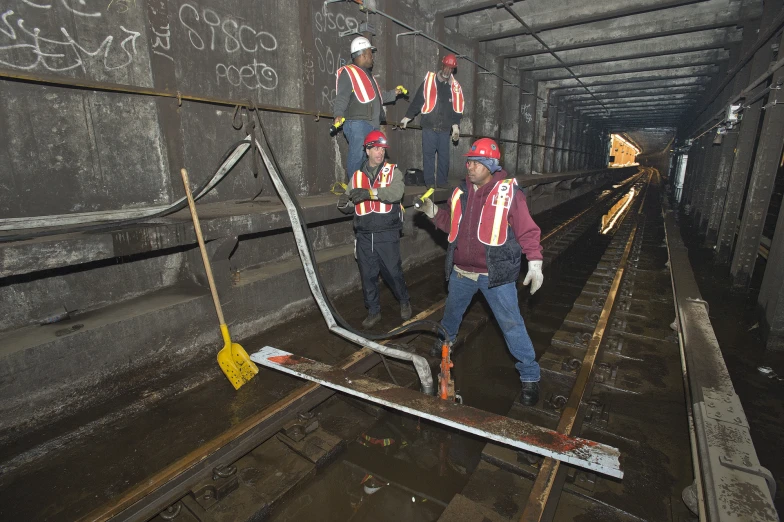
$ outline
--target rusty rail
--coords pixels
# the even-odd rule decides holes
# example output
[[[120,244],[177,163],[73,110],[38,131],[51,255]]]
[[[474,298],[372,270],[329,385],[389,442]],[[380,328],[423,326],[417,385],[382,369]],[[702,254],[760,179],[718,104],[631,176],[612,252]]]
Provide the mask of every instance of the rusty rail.
[[[625,249],[598,320],[571,393],[563,409],[556,431],[565,435],[570,435],[575,426],[580,406],[590,380],[593,369],[615,302],[618,291],[625,272],[625,268],[636,236],[637,224],[635,223],[627,241]],[[560,461],[550,458],[545,458],[541,465],[521,518],[522,522],[539,521],[543,520],[560,467]],[[642,196],[638,215],[642,211],[647,193],[647,187],[645,192]],[[648,181],[650,183],[650,170]]]

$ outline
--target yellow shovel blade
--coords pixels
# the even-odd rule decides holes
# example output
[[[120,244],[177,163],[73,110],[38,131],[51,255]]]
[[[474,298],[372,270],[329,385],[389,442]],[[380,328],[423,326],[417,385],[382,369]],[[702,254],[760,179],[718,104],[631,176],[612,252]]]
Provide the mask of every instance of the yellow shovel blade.
[[[217,355],[217,360],[222,370],[236,390],[255,376],[258,372],[258,367],[251,361],[249,356],[242,346],[236,343],[231,342],[226,325],[221,325],[221,330],[224,340],[224,346]]]

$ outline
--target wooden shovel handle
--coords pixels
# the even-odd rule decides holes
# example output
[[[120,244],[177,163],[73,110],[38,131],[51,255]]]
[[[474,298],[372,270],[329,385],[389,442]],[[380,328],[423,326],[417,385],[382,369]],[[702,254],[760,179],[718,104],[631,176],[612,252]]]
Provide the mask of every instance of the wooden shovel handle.
[[[226,325],[219,299],[203,237],[198,216],[196,210],[195,203],[189,185],[189,180],[187,170],[182,167],[181,174],[187,199],[197,238],[201,254],[207,275],[210,289],[220,324]]]

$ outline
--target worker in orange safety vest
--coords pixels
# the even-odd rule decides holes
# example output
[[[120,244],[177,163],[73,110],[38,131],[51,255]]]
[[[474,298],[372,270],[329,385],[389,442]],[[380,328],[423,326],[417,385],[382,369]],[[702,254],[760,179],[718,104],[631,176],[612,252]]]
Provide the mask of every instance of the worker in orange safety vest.
[[[367,159],[351,177],[349,186],[338,202],[338,209],[345,214],[354,214],[355,254],[359,268],[365,305],[368,310],[368,315],[361,325],[368,330],[380,321],[381,313],[378,278],[380,273],[393,292],[400,305],[400,317],[404,320],[410,319],[412,312],[409,296],[403,274],[400,247],[400,237],[403,223],[401,202],[405,189],[403,175],[395,164],[384,161],[388,145],[386,137],[380,130],[373,130],[363,139]]]
[[[428,72],[413,99],[400,126],[405,129],[407,124],[421,112],[423,167],[425,184],[429,186],[446,186],[448,182],[450,151],[449,139],[456,143],[459,139],[459,126],[465,104],[462,88],[453,75],[458,61],[454,54],[448,54],[443,58],[441,69],[437,72]],[[438,154],[438,169],[435,173],[435,154]]]
[[[451,345],[455,339],[464,314],[477,291],[483,294],[500,326],[509,351],[517,361],[516,366],[522,385],[519,401],[528,407],[536,404],[539,398],[540,367],[535,359],[535,351],[519,309],[516,283],[520,275],[522,255],[527,259],[528,269],[523,284],[530,285],[531,294],[535,293],[543,283],[540,229],[530,216],[525,196],[514,177],[505,172],[499,164],[500,151],[496,142],[488,138],[482,138],[473,143],[467,155],[466,167],[468,172],[465,180],[453,191],[448,208],[439,208],[428,198],[418,209],[432,219],[436,227],[448,233],[448,245],[446,259],[446,278],[448,282],[448,294],[441,323],[449,335],[447,342]],[[437,355],[443,341],[438,341],[434,347]]]
[[[371,72],[374,62],[375,49],[367,38],[361,36],[354,39],[351,44],[352,63],[339,68],[336,73],[336,95],[333,107],[334,120],[333,127],[343,126],[344,135],[348,143],[348,153],[346,175],[347,180],[360,168],[364,160],[363,140],[370,131],[380,129],[383,113],[383,105],[394,102],[398,94],[403,94],[405,90],[402,85],[388,91],[382,91],[377,81]]]

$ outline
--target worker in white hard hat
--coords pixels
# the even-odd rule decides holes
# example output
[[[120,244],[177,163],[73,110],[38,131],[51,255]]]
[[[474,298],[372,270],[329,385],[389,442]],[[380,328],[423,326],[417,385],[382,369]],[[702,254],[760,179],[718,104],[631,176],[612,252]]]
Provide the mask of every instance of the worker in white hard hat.
[[[363,141],[371,130],[379,130],[382,118],[383,104],[394,102],[398,94],[403,94],[406,90],[401,86],[389,91],[382,91],[376,80],[371,73],[376,49],[367,38],[359,36],[351,42],[351,55],[353,63],[339,68],[336,74],[336,96],[333,109],[335,118],[333,126],[338,127],[343,124],[343,131],[349,146],[346,173],[347,180],[360,168],[364,159]]]

